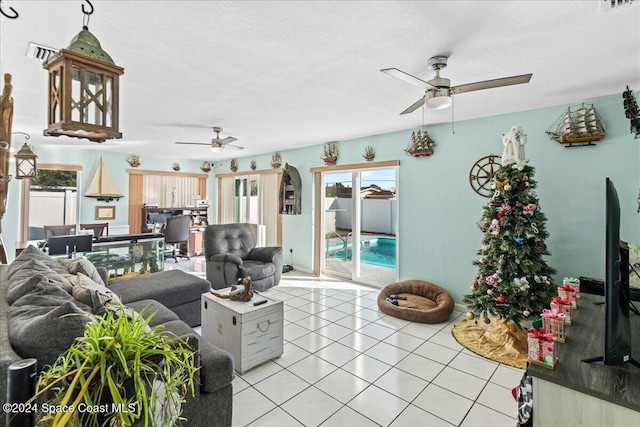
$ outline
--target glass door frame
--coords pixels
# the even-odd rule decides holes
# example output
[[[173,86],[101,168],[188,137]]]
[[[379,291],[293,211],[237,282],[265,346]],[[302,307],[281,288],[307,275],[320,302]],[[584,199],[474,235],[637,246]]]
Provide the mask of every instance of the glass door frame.
[[[314,228],[313,262],[312,273],[316,276],[323,276],[324,272],[324,254],[325,244],[324,227],[325,195],[324,174],[334,172],[357,172],[352,175],[352,188],[359,188],[361,172],[365,170],[396,168],[396,189],[398,178],[399,159],[389,161],[371,162],[310,168],[313,175],[313,216]],[[360,217],[361,211],[360,192],[358,192],[358,198],[352,198],[352,221],[354,233],[352,237],[352,242],[360,242]],[[356,281],[360,280],[360,266],[359,257],[356,255],[354,267],[349,277],[339,274],[335,275]],[[395,276],[397,281],[399,274],[398,263],[396,263]],[[399,215],[396,215],[396,230],[398,230],[397,223]],[[397,249],[396,261],[399,253]],[[398,233],[395,238],[399,238]]]

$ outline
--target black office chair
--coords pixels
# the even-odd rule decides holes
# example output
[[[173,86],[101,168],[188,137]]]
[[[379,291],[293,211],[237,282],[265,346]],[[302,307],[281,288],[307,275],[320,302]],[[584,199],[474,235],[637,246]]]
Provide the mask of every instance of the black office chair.
[[[167,218],[164,233],[165,249],[164,253],[165,259],[169,258],[173,258],[177,264],[177,257],[183,257],[190,259],[188,255],[188,243],[191,232],[191,217],[187,215],[180,215]]]

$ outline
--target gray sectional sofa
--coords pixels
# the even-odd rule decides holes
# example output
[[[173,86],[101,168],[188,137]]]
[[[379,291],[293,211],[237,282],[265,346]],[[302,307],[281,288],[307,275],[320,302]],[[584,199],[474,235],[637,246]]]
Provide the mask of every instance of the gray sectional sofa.
[[[95,287],[86,280],[97,284],[98,290],[106,280],[106,271],[94,267],[85,260],[81,262],[69,261],[61,263],[30,245],[10,265],[0,265],[0,395],[4,403],[7,389],[7,368],[13,363],[26,358],[37,358],[39,369],[50,363],[70,346],[75,338],[83,334],[85,322],[90,321],[90,316],[63,316],[68,313],[95,314],[104,309],[94,291],[86,291]],[[235,376],[232,355],[204,341],[192,328],[200,324],[200,296],[211,289],[208,281],[180,271],[174,270],[107,282],[107,290],[117,295],[124,305],[138,312],[146,307],[146,313],[156,312],[150,325],[164,324],[166,329],[186,339],[198,349],[200,361],[199,380],[195,398],[188,396],[183,408],[184,426],[230,426],[232,418],[232,382]],[[0,427],[5,425],[4,413],[0,421]]]

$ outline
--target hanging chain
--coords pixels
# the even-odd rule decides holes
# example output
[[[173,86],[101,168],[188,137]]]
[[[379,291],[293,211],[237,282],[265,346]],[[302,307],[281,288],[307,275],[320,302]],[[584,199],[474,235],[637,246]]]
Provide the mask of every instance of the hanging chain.
[[[90,19],[90,15],[94,13],[94,8],[90,0],[85,0],[86,2],[90,7],[89,11],[85,9],[85,5],[83,4],[82,3],[81,9],[84,15],[83,20],[83,27],[84,29],[88,29],[88,27]]]
[[[12,7],[9,7],[9,9],[12,13],[12,15],[7,14],[2,8],[1,1],[1,0],[0,1],[0,13],[7,18],[12,19],[17,19],[19,16],[18,12]]]

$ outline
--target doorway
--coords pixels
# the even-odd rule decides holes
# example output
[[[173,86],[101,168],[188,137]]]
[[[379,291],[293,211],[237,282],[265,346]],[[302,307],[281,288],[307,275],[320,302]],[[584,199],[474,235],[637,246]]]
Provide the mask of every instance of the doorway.
[[[398,200],[397,193],[397,167],[363,168],[334,171],[322,171],[321,176],[321,218],[320,223],[322,240],[321,249],[321,274],[329,275],[380,286],[396,281],[398,252],[397,239]]]

